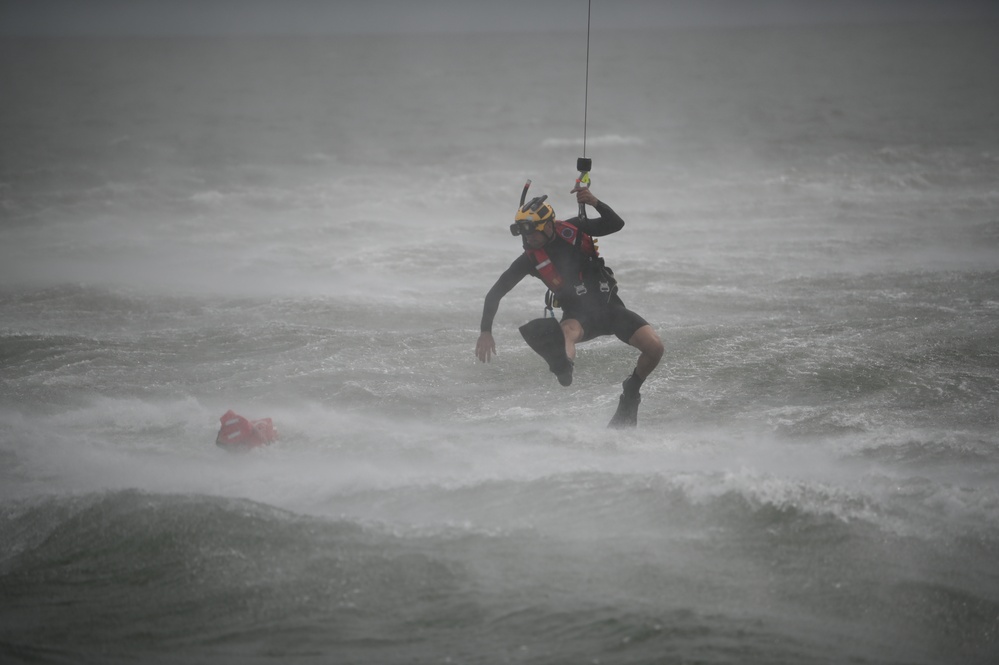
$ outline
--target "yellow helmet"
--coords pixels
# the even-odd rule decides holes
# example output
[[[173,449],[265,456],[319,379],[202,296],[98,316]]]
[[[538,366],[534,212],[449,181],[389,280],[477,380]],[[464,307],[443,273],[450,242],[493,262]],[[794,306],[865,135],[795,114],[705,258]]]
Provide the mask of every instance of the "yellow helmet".
[[[515,221],[510,228],[512,235],[526,235],[533,232],[543,230],[544,224],[555,219],[554,209],[550,204],[546,203],[547,195],[535,198],[520,207],[515,215]]]

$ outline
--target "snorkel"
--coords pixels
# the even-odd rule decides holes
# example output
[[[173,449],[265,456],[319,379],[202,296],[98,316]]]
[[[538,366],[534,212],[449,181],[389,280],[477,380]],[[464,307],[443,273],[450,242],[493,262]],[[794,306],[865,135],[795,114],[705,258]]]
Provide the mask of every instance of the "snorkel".
[[[527,179],[523,189],[520,197],[519,208],[523,209],[527,193],[532,183],[531,179]]]

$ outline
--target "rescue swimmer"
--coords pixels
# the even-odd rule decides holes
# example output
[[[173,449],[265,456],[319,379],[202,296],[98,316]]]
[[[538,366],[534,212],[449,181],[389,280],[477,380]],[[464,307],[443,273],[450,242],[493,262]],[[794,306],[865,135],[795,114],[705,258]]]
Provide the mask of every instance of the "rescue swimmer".
[[[577,344],[601,336],[612,334],[640,351],[635,370],[624,382],[617,410],[608,426],[613,428],[636,427],[641,386],[660,361],[664,350],[659,336],[642,316],[626,308],[618,293],[616,280],[599,253],[595,239],[623,229],[624,221],[611,207],[597,199],[587,186],[576,185],[571,191],[580,205],[581,215],[564,221],[558,220],[546,194],[526,202],[527,182],[511,228],[511,234],[522,237],[524,251],[499,278],[486,295],[475,354],[481,362],[489,362],[496,349],[491,329],[501,299],[525,277],[531,275],[541,280],[549,289],[546,306],[562,308],[560,323],[553,317],[536,319],[519,328],[529,346],[546,360],[561,385],[569,386],[572,381]],[[593,207],[601,217],[592,220],[584,215],[584,204]]]

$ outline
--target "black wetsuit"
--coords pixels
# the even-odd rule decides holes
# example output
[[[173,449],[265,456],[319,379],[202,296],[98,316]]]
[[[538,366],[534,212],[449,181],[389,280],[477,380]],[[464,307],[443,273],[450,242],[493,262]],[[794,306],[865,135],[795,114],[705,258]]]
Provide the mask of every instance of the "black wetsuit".
[[[634,332],[648,323],[641,316],[627,309],[615,290],[611,295],[601,290],[599,266],[576,247],[556,236],[543,247],[560,275],[565,279],[566,285],[556,295],[563,312],[562,320],[574,319],[579,321],[584,331],[583,341],[602,335],[614,334],[627,344]],[[485,298],[480,330],[489,333],[501,299],[525,277],[531,275],[542,279],[531,256],[525,253],[519,256],[499,278]],[[623,228],[624,222],[606,203],[598,202],[595,209],[602,215],[596,219],[573,218],[565,221],[577,227],[579,231],[594,237],[609,235]],[[586,293],[578,296],[575,288],[581,271]]]

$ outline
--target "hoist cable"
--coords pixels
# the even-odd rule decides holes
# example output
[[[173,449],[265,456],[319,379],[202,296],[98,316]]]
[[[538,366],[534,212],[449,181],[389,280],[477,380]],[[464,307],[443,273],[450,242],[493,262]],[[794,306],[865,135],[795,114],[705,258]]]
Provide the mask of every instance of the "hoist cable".
[[[588,103],[588,76],[589,62],[590,40],[590,34],[591,12],[592,0],[588,0],[587,25],[586,56],[585,81],[584,90],[584,124],[583,147],[583,157],[587,156],[586,155],[587,121]]]

